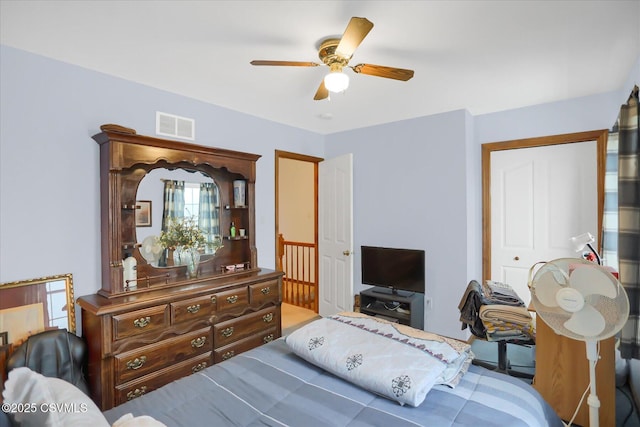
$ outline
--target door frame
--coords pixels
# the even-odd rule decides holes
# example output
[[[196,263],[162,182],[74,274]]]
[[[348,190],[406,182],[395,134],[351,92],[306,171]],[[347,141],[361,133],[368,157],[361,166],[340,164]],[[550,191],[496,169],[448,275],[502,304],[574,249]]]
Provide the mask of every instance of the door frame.
[[[537,147],[580,142],[596,141],[597,145],[597,217],[598,224],[597,237],[599,251],[601,251],[602,239],[602,224],[604,208],[604,181],[606,169],[606,145],[608,134],[608,129],[598,130],[533,138],[506,141],[482,144],[482,256],[482,269],[483,281],[491,279],[491,264],[492,260],[491,251],[491,196],[490,192],[491,186],[491,153],[495,151]]]
[[[279,246],[278,242],[279,230],[279,200],[280,202],[279,185],[280,176],[279,163],[280,159],[289,159],[312,163],[314,164],[314,234],[314,245],[318,248],[318,192],[318,164],[324,160],[323,158],[279,150],[275,150],[275,204],[275,226],[274,230],[275,258],[274,266],[278,267],[279,261]],[[319,284],[318,252],[316,249],[315,253],[316,281]],[[316,295],[315,311],[318,312],[318,295]]]

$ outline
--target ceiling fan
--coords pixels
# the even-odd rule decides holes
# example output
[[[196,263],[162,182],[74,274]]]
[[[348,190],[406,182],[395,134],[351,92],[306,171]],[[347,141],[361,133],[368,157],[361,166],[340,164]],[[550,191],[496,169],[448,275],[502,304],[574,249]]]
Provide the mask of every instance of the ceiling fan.
[[[354,52],[373,27],[373,23],[365,18],[352,17],[341,38],[329,38],[321,42],[318,53],[319,57],[325,65],[329,66],[330,70],[321,83],[315,95],[313,100],[321,100],[329,97],[329,92],[341,92],[347,89],[349,82],[349,77],[341,71],[347,66],[357,73],[404,81],[411,79],[414,74],[413,70],[362,63],[354,66],[349,66],[348,64]],[[323,65],[315,62],[260,60],[252,60],[251,64],[257,66],[288,66],[313,67]]]

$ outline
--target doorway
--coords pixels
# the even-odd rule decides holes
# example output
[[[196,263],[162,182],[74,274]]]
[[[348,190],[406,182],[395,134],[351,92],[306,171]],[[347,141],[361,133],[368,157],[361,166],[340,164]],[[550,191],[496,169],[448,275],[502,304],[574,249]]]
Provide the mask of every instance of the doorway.
[[[311,156],[276,150],[275,155],[275,200],[276,270],[284,272],[282,294],[283,303],[282,314],[283,329],[292,325],[302,319],[314,317],[318,311],[318,165],[323,159]]]
[[[596,175],[595,189],[596,219],[596,228],[595,232],[598,247],[601,243],[602,223],[602,217],[604,206],[604,183],[607,129],[594,131],[492,143],[482,144],[483,240],[483,280],[504,280],[505,273],[500,273],[498,277],[494,277],[503,266],[496,263],[504,263],[504,255],[495,253],[496,243],[503,243],[492,241],[497,238],[494,228],[498,227],[505,228],[504,223],[508,220],[504,218],[496,221],[497,209],[494,202],[496,197],[492,198],[492,179],[493,173],[492,154],[507,150],[529,149],[538,148],[552,152],[552,148],[563,144],[586,143],[592,141],[595,145],[596,157],[595,161]],[[530,259],[522,259],[519,254],[511,255],[511,260],[515,263],[519,262],[525,267],[521,268],[516,266],[511,270],[513,279],[519,283],[515,286],[512,285],[521,297],[528,296],[527,280],[529,267],[533,264]],[[537,246],[534,251],[537,258],[535,262],[558,258],[557,251],[545,249]],[[572,236],[568,235],[561,238],[567,240]],[[566,256],[575,256],[575,253],[570,253]]]

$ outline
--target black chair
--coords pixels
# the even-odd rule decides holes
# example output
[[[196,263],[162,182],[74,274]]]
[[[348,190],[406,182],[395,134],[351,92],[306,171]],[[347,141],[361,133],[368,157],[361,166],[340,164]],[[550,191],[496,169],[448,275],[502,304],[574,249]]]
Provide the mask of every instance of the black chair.
[[[480,317],[481,307],[487,303],[495,303],[487,301],[484,294],[482,285],[476,280],[471,280],[468,285],[464,293],[458,306],[463,330],[469,328],[475,339],[479,339],[488,342],[487,337],[487,329]],[[497,363],[474,359],[472,363],[495,371],[522,378],[533,379],[534,375],[526,372],[517,371],[512,369],[507,353],[507,344],[513,344],[522,345],[532,348],[536,346],[534,340],[512,339],[504,338],[506,339],[496,341],[498,346],[497,353],[498,358]]]
[[[507,354],[507,345],[510,344],[525,346],[532,349],[535,345],[535,342],[531,341],[515,340],[500,340],[496,342],[498,346],[497,354],[498,358],[497,363],[474,359],[472,363],[475,365],[481,366],[492,370],[498,372],[504,373],[516,377],[530,379],[534,379],[534,374],[515,370],[513,368]]]
[[[89,388],[84,375],[87,355],[87,347],[84,341],[75,334],[68,332],[65,328],[45,331],[32,335],[15,350],[7,362],[7,371],[20,367],[26,367],[47,377],[59,378],[73,384],[89,396]]]

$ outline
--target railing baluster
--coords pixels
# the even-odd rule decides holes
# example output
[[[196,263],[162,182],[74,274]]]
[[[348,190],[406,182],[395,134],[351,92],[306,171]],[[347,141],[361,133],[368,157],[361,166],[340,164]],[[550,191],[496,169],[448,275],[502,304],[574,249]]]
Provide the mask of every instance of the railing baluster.
[[[282,268],[285,273],[283,280],[283,300],[288,303],[310,309],[315,310],[317,302],[317,266],[315,265],[317,258],[317,249],[315,245],[311,243],[297,242],[291,242],[287,241],[282,238],[281,243],[283,257]]]

